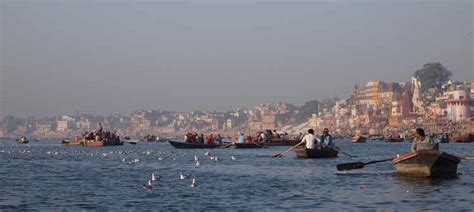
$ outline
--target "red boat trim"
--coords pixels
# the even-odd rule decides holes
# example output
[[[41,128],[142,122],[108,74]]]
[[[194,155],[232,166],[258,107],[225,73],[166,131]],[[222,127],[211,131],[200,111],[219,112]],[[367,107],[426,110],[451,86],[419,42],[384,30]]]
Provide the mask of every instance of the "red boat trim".
[[[391,161],[393,162],[391,163],[395,163],[393,164],[400,162],[404,160],[409,159],[413,157],[416,157],[417,156],[417,152],[412,152],[408,153],[399,157],[397,157]]]
[[[419,154],[417,153],[425,152],[429,152],[434,150],[420,150],[416,152],[411,152],[396,158],[392,160],[392,163],[395,164],[400,162],[417,156]],[[447,158],[445,159],[451,160],[458,163],[460,162],[460,158],[449,154],[444,152],[440,152],[440,157]]]

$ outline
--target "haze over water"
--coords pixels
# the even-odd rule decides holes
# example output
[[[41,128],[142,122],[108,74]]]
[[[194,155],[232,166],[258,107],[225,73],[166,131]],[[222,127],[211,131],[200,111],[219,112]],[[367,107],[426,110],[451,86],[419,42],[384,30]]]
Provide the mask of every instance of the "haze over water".
[[[453,72],[455,79],[473,81],[473,1],[312,1],[89,1],[58,1],[54,0],[32,1],[14,1],[4,0],[0,2],[1,26],[1,56],[0,118],[9,114],[24,117],[31,115],[48,116],[79,112],[101,114],[128,113],[137,109],[161,109],[177,111],[210,110],[226,110],[246,106],[283,101],[299,104],[309,100],[336,96],[347,97],[355,83],[361,84],[373,79],[388,81],[409,81],[413,72],[429,62],[440,62]]]

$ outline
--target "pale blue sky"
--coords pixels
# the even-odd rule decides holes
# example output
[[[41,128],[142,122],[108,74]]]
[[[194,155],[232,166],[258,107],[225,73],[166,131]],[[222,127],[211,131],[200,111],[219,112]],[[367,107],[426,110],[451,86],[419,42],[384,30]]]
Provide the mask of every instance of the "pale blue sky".
[[[299,105],[308,100],[335,96],[346,97],[355,83],[361,84],[370,79],[389,81],[409,81],[411,74],[428,62],[440,62],[454,73],[454,79],[474,81],[473,56],[473,1],[282,1],[252,1],[246,0],[220,1],[64,1],[20,0],[16,1],[1,0],[1,64],[0,117],[9,114],[24,116],[32,115],[36,116],[70,114],[76,111],[101,114],[126,113],[142,108],[149,109],[156,108],[179,111],[206,110],[225,110],[265,103],[285,101]]]

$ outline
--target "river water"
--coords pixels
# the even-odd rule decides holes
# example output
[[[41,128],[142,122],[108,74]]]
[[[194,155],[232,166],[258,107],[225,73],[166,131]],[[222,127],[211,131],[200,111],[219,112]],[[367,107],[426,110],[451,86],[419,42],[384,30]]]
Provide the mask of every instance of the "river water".
[[[304,160],[296,158],[294,152],[289,152],[284,159],[268,157],[289,148],[287,147],[272,147],[261,149],[213,149],[207,157],[206,150],[176,150],[167,143],[140,143],[136,145],[129,145],[97,148],[91,147],[69,147],[61,146],[58,141],[47,140],[25,144],[17,144],[13,141],[0,141],[0,210],[18,209],[51,210],[264,210],[394,210],[441,210],[445,211],[474,209],[474,161],[462,160],[458,167],[459,177],[452,179],[414,179],[397,176],[391,162],[370,165],[362,169],[344,172],[338,172],[335,167],[338,163],[375,160],[389,158],[409,151],[409,143],[390,143],[370,141],[358,144],[338,140],[337,145],[345,152],[358,157],[353,158],[340,154],[338,158],[330,159]],[[441,150],[460,156],[474,156],[474,144],[451,144],[441,144]],[[153,173],[160,176],[151,189],[144,189],[143,185]],[[192,175],[184,180],[179,179],[179,172]],[[201,166],[194,165],[194,155],[198,156],[201,162]],[[197,187],[191,187],[192,178],[196,179]],[[208,156],[217,156],[217,161],[210,160]]]

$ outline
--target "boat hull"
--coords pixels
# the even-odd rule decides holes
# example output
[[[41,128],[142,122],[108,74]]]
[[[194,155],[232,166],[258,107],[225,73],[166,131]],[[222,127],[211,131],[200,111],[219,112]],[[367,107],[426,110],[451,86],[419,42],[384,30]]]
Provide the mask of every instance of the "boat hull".
[[[82,141],[78,142],[72,142],[64,143],[65,146],[82,146],[95,147],[108,146],[112,146],[123,145],[123,141],[119,140],[107,140],[103,141],[87,140]]]
[[[273,139],[268,142],[265,143],[265,146],[293,146],[299,143],[301,141],[297,140],[293,139],[293,140],[274,139]]]
[[[402,138],[387,138],[386,137],[385,142],[404,142],[404,139]]]
[[[222,145],[214,144],[211,145],[207,144],[188,143],[187,143],[175,141],[170,140],[168,141],[174,148],[179,149],[210,149],[219,147]]]
[[[249,143],[235,143],[235,148],[242,149],[258,148],[263,148],[263,144]]]
[[[457,166],[460,161],[460,158],[437,150],[419,150],[421,151],[412,152],[396,158],[392,162],[396,169],[398,174],[405,176],[418,177],[442,177],[457,176]]]
[[[306,147],[304,146],[298,146],[294,148],[295,153],[298,159],[299,158],[303,158],[307,159],[309,158],[313,159],[320,158],[334,158],[338,156],[338,151],[334,149],[306,149]]]
[[[461,134],[463,135],[450,136],[450,138],[449,138],[452,142],[463,143],[467,143],[474,142],[474,134]]]

